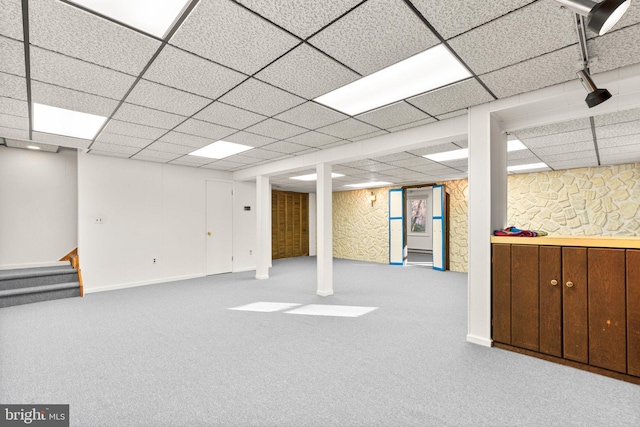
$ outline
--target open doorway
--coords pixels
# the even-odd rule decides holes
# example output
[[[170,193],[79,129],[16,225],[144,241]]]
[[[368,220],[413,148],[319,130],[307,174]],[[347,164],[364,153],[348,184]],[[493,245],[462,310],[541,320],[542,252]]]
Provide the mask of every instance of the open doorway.
[[[432,197],[433,193],[432,187],[424,187],[422,188],[409,188],[405,190],[405,211],[407,211],[405,228],[407,237],[406,239],[407,257],[406,265],[422,267],[433,267],[433,224],[431,219],[433,216],[433,201]]]

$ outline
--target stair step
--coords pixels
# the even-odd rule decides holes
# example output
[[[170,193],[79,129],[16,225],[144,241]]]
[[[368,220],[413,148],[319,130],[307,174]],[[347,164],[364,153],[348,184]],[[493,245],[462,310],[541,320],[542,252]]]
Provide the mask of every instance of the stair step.
[[[66,268],[54,268],[26,269],[30,271],[15,270],[0,276],[0,291],[9,290],[30,288],[49,285],[73,282],[78,282],[78,271],[68,267]]]
[[[47,285],[36,286],[25,288],[14,289],[4,290],[0,290],[0,298],[18,295],[25,295],[37,293],[58,291],[63,290],[78,288],[78,290],[80,285],[79,282],[70,282],[66,283],[62,283]]]
[[[50,267],[31,268],[7,270],[0,270],[0,281],[5,280],[26,278],[37,277],[45,275],[53,275],[70,273],[75,271],[69,264],[64,266]]]
[[[33,293],[23,293],[12,295],[0,296],[0,308],[4,308],[19,305],[68,298],[79,297],[80,295],[79,283],[75,282],[73,287],[67,287],[63,289],[51,290],[51,287],[60,285],[61,284],[39,287],[48,289]],[[1,292],[8,292],[6,291],[0,291]]]

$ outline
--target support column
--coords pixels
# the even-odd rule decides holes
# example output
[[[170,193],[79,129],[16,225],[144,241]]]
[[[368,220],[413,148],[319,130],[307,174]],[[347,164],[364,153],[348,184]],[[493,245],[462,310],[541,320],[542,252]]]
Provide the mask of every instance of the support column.
[[[256,176],[256,218],[256,279],[269,279],[269,267],[271,263],[271,195],[269,177],[265,176]]]
[[[321,296],[328,296],[333,294],[333,265],[332,242],[332,168],[330,164],[320,164],[316,166],[317,174],[317,180],[316,184],[317,188],[317,294]]]
[[[490,240],[493,230],[505,228],[507,220],[507,155],[506,134],[501,131],[499,121],[490,114],[489,104],[469,108],[469,172],[468,207],[469,217],[468,290],[468,328],[467,341],[486,346],[492,346],[491,333],[491,245]]]

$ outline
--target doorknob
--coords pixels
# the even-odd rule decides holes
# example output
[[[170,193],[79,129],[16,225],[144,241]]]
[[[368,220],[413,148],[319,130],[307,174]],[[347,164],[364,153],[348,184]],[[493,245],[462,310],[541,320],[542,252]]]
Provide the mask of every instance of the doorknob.
[[[208,231],[207,234],[209,236],[213,235],[212,234],[211,231]]]
[[[556,286],[558,284],[557,280],[553,279],[553,281],[552,279],[550,283],[552,286]]]
[[[569,281],[566,283],[566,286],[570,288],[574,286],[573,282]]]

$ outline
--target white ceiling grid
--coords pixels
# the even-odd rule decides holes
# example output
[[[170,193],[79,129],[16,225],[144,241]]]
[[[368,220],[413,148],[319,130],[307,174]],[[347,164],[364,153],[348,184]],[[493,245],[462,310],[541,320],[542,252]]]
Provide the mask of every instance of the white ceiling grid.
[[[573,15],[551,0],[446,1],[410,0],[331,0],[319,2],[243,0],[193,0],[164,41],[77,7],[69,0],[27,0],[29,48],[25,56],[22,0],[0,0],[0,138],[46,143],[85,150],[95,154],[232,171],[359,141],[464,114],[468,107],[575,79],[579,54]],[[631,111],[586,119],[513,132],[530,150],[509,154],[509,165],[543,161],[553,168],[639,161],[640,112]],[[473,73],[469,79],[351,117],[314,102],[314,98],[441,43],[445,42]],[[466,176],[467,160],[436,164],[421,155],[468,146],[465,140],[336,166],[352,175],[335,181],[334,188],[366,179],[410,183]],[[640,3],[634,1],[622,21],[604,37],[588,32],[593,74],[640,62]],[[93,141],[35,132],[30,128],[28,101],[104,116],[109,120]],[[221,139],[257,148],[222,160],[197,158],[186,153]],[[284,187],[314,190],[315,183],[295,182],[286,176],[272,179]]]

